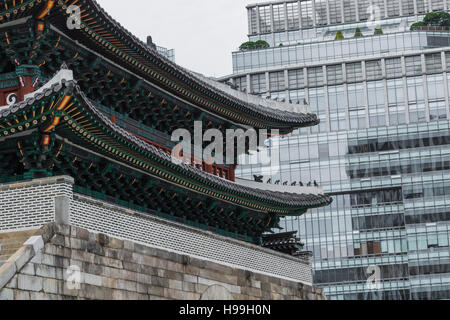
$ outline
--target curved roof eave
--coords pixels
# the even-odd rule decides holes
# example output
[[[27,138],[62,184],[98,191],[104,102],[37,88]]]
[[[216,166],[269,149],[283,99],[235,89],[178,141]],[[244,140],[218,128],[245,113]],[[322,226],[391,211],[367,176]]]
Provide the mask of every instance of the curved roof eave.
[[[307,106],[275,102],[273,101],[269,102],[262,98],[255,96],[245,94],[235,90],[224,90],[223,85],[218,83],[215,85],[213,80],[206,79],[184,69],[158,53],[136,37],[115,20],[94,0],[81,0],[95,11],[96,17],[108,24],[109,28],[118,34],[122,45],[127,47],[137,52],[144,61],[154,65],[159,63],[158,69],[164,69],[166,73],[178,75],[176,79],[183,83],[183,88],[191,90],[193,86],[196,86],[200,92],[216,97],[214,101],[221,104],[226,104],[229,108],[234,108],[234,105],[239,106],[241,114],[248,116],[260,117],[261,119],[270,118],[273,123],[272,129],[277,129],[277,126],[285,132],[288,127],[290,132],[301,127],[318,125],[320,122],[315,114],[310,113]],[[148,57],[151,57],[156,62],[151,62]],[[91,37],[85,37],[91,42]],[[243,95],[248,96],[243,99]]]
[[[211,188],[228,195],[220,200],[253,210],[258,211],[274,212],[280,215],[295,215],[295,212],[303,213],[308,209],[320,207],[330,204],[332,200],[329,196],[315,192],[317,194],[299,194],[262,190],[231,182],[205,172],[184,163],[176,164],[172,161],[171,156],[131,134],[112,122],[97,109],[72,79],[65,79],[64,75],[60,76],[57,75],[41,89],[32,94],[28,95],[25,101],[17,103],[6,109],[0,111],[0,120],[18,112],[46,99],[57,94],[63,93],[68,96],[72,96],[79,100],[88,111],[92,115],[111,132],[119,137],[123,140],[135,146],[145,153],[151,154],[155,157],[159,159],[165,168],[174,167],[180,172],[180,176],[188,177],[197,181],[204,186],[212,186]],[[251,200],[261,204],[261,206],[252,207],[245,204],[246,200]],[[183,188],[191,190],[187,186]],[[66,69],[64,73],[69,74]],[[270,210],[271,206],[275,210]],[[160,176],[159,179],[163,180]]]

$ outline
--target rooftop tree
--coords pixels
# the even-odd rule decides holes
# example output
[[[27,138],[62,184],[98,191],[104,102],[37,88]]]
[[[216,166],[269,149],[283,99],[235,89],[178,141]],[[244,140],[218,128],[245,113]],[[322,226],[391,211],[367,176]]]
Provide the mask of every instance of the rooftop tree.
[[[377,25],[374,32],[374,35],[383,35],[383,31],[381,27],[382,26]]]
[[[340,40],[344,39],[344,36],[341,30],[338,30],[336,34],[335,40]]]
[[[428,26],[449,27],[450,27],[450,14],[446,12],[431,12],[426,15],[423,20],[413,24],[411,27],[411,30],[416,30],[420,28],[421,27]]]
[[[243,43],[239,48],[241,51],[245,51],[252,50],[269,48],[270,46],[267,42],[262,40],[257,40],[259,41],[253,42],[251,41]]]
[[[450,14],[446,12],[433,12],[429,13],[424,17],[423,22],[428,26],[437,26],[446,27],[450,26]]]
[[[354,39],[355,38],[359,38],[363,37],[363,35],[360,28],[358,26],[355,31]]]

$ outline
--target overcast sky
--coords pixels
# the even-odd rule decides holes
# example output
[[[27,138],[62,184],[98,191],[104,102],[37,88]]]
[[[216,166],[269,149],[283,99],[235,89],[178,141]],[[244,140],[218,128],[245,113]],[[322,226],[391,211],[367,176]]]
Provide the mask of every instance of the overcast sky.
[[[263,1],[261,0],[131,0],[97,0],[111,16],[140,39],[145,41],[147,35],[151,35],[155,43],[161,46],[175,49],[177,63],[194,71],[202,73],[208,76],[224,76],[232,73],[232,65],[231,52],[236,50],[242,42],[247,41],[248,27],[246,5]]]

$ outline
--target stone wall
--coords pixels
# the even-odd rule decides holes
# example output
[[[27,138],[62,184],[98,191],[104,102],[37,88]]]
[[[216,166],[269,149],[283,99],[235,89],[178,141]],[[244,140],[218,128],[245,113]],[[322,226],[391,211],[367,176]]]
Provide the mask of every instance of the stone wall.
[[[91,232],[81,228],[52,223],[42,228],[32,237],[0,268],[0,299],[26,300],[31,299],[94,299],[98,300],[127,299],[159,300],[164,299],[187,300],[233,299],[298,300],[323,300],[322,291],[301,283],[248,271],[238,268],[164,250]]]
[[[299,258],[286,255],[248,243],[220,235],[156,216],[150,213],[136,211],[100,200],[74,193],[73,188],[74,179],[62,176],[0,185],[0,233],[39,228],[48,223],[66,224],[121,239],[128,240],[161,250],[191,257],[261,274],[301,283],[311,286],[313,281],[312,274],[311,261],[305,258]]]

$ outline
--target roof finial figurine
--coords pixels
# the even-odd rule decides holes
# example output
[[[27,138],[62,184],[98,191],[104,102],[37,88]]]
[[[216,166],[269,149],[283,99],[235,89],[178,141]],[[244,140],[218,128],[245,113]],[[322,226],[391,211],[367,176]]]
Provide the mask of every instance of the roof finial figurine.
[[[153,40],[151,36],[147,36],[147,46],[155,50],[156,50],[156,46],[153,42]]]

